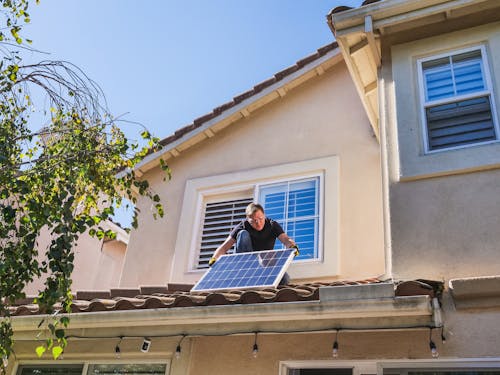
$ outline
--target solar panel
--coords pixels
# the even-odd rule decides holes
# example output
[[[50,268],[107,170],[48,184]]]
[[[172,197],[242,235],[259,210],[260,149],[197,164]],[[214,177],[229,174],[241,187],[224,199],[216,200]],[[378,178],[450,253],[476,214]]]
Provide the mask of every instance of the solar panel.
[[[241,253],[233,254],[221,256],[217,261],[203,276],[190,291],[215,291],[219,290],[276,287],[285,273],[294,256],[295,249],[286,249],[284,250],[275,250]]]

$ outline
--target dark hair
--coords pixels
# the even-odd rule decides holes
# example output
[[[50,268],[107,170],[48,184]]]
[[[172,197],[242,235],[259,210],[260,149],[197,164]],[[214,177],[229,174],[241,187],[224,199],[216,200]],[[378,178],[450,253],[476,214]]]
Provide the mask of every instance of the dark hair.
[[[248,217],[252,216],[255,212],[260,211],[263,213],[265,213],[263,208],[262,205],[255,203],[251,203],[246,207],[245,214],[246,212],[246,217]]]

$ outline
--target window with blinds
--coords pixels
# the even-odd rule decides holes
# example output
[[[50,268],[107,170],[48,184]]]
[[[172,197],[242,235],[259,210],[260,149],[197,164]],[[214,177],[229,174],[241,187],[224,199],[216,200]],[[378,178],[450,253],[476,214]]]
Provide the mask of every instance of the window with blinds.
[[[252,197],[247,198],[232,200],[210,203],[206,203],[202,228],[201,243],[197,266],[198,269],[208,268],[208,262],[214,252],[223,242],[227,237],[232,229],[240,222],[245,219],[245,207],[253,201]],[[232,248],[230,252],[234,250]]]
[[[285,232],[296,242],[300,250],[300,254],[295,260],[312,259],[318,259],[319,223],[319,177],[314,178],[298,180],[275,184],[265,185],[260,186],[259,195],[259,201],[263,206],[266,212],[266,216],[280,223]],[[280,241],[276,241],[275,249],[279,249],[283,247]]]
[[[432,151],[481,143],[497,140],[496,120],[492,108],[492,92],[488,86],[487,71],[483,47],[474,49],[438,58],[421,60],[420,65],[423,88],[424,116],[426,128],[426,145],[427,151]]]

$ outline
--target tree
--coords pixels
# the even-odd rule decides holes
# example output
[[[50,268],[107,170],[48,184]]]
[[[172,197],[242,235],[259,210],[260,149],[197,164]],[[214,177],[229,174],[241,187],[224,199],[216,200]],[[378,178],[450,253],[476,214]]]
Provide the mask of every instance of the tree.
[[[161,146],[146,130],[141,135],[146,140],[144,147],[128,140],[108,111],[101,91],[98,86],[73,64],[59,61],[42,61],[36,64],[23,64],[22,48],[29,48],[30,41],[21,37],[22,26],[30,21],[28,11],[29,0],[1,0],[4,24],[0,31],[0,99],[0,318],[0,356],[6,360],[13,350],[13,335],[8,306],[17,299],[25,297],[23,290],[27,283],[45,275],[45,287],[36,300],[43,312],[51,314],[57,305],[62,312],[69,312],[72,301],[71,278],[74,257],[73,246],[81,234],[88,233],[99,238],[114,235],[100,228],[100,223],[111,216],[124,197],[135,203],[137,196],[145,196],[153,201],[154,215],[163,216],[163,209],[158,195],[151,191],[147,181],[136,178],[133,167],[149,152],[155,151]],[[64,330],[69,320],[64,316],[53,320],[46,323],[51,333],[50,338],[36,350],[40,356],[46,350],[50,350],[56,359],[66,345]],[[42,91],[48,104],[49,123],[35,131],[29,117],[36,103],[31,96],[33,90]],[[37,242],[38,233],[44,228],[49,228],[53,239],[47,249],[39,249]],[[169,167],[162,162],[162,167],[169,178]],[[137,227],[137,211],[131,224]],[[42,260],[36,259],[39,253],[45,254]]]

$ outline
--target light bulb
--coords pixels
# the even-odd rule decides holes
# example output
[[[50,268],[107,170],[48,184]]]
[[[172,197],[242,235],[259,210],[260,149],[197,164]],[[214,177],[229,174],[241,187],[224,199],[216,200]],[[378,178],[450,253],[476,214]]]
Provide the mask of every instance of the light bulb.
[[[178,345],[177,345],[175,353],[175,358],[178,359],[180,358],[181,354],[181,348],[180,344]]]
[[[257,358],[258,354],[258,345],[256,343],[253,345],[253,349],[252,354],[254,358]]]
[[[334,341],[332,349],[332,354],[333,358],[337,358],[338,356],[338,342],[336,341]]]
[[[121,358],[121,350],[118,344],[117,346],[116,344],[115,349],[115,355],[117,359]]]
[[[437,358],[439,355],[437,348],[434,342],[431,340],[429,343],[430,351],[431,349],[431,354],[433,358]]]
[[[3,356],[2,359],[4,369],[5,368],[7,368],[8,364],[9,363],[8,358],[7,356]]]

